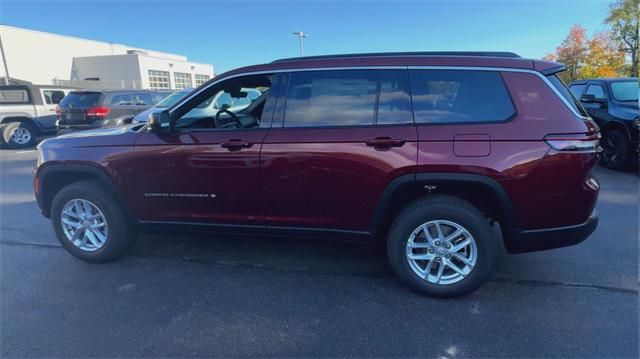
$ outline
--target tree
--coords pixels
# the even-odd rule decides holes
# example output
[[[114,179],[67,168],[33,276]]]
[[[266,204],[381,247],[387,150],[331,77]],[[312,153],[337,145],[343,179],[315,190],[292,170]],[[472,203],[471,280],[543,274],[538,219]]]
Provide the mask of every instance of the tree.
[[[595,34],[592,38],[587,41],[587,48],[588,56],[586,56],[582,65],[579,70],[579,77],[584,78],[617,77],[622,75],[625,65],[625,51],[621,47],[619,43],[613,39],[610,33],[606,32],[600,32]]]
[[[639,7],[639,0],[619,0],[610,5],[608,16],[604,22],[611,26],[611,30],[614,38],[624,44],[624,48],[625,52],[630,54],[631,58],[631,76],[638,77],[638,57],[639,35],[639,27],[638,20],[640,12]]]
[[[572,26],[568,35],[563,41],[561,45],[556,50],[555,57],[558,62],[564,63],[568,70],[562,74],[563,80],[568,81],[576,79],[579,73],[579,67],[584,60],[587,52],[586,39],[586,31],[579,23]]]

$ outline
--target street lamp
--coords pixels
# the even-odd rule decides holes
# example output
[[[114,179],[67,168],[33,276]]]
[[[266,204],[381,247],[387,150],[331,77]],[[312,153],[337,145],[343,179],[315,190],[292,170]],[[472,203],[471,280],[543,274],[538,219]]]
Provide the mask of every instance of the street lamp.
[[[300,57],[304,56],[303,55],[303,39],[308,37],[304,32],[298,31],[300,32],[293,32],[292,34],[297,36],[299,39],[299,43]]]

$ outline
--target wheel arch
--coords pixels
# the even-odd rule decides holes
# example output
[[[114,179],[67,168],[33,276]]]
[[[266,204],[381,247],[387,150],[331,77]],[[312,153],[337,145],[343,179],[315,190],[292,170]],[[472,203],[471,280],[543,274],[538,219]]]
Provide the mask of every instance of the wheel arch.
[[[493,221],[497,221],[500,225],[506,245],[511,234],[519,232],[519,222],[511,201],[505,189],[495,180],[487,176],[475,174],[447,173],[417,173],[419,174],[401,176],[392,181],[383,192],[374,213],[369,230],[377,235],[378,239],[384,238],[394,218],[406,205],[422,197],[438,194],[445,194],[455,196],[471,203]]]
[[[117,204],[123,211],[132,224],[137,223],[137,218],[121,194],[117,189],[111,178],[103,169],[93,165],[52,165],[39,169],[36,175],[36,197],[42,212],[45,217],[50,218],[53,199],[58,192],[63,188],[73,183],[88,180],[97,180],[116,200]]]
[[[622,131],[626,136],[628,140],[631,140],[631,134],[629,128],[621,121],[615,120],[611,120],[613,121],[607,121],[607,122],[603,124],[601,129],[605,134],[612,131],[617,130]]]

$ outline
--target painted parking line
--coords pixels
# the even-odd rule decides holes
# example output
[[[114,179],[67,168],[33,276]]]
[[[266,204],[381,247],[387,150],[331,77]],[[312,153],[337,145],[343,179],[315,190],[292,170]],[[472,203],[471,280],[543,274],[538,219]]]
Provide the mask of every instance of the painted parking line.
[[[24,151],[20,151],[14,153],[19,154],[31,153],[36,152],[36,150],[28,150]]]

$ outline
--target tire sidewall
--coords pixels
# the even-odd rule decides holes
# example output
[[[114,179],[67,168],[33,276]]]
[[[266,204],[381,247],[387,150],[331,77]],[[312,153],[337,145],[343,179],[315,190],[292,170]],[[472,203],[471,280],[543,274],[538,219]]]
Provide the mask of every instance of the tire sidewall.
[[[410,208],[399,215],[390,232],[388,243],[388,256],[394,270],[398,276],[407,282],[411,288],[419,292],[438,297],[454,297],[469,293],[477,289],[485,282],[489,275],[494,262],[497,248],[495,239],[490,227],[484,218],[478,218],[478,214],[473,212],[468,209],[436,204],[425,208]],[[430,283],[419,277],[412,270],[406,257],[406,246],[412,232],[419,226],[433,220],[447,220],[463,226],[475,239],[478,253],[476,264],[469,276],[458,282],[445,285],[438,285]]]
[[[619,147],[618,149],[620,152],[618,160],[614,162],[603,158],[603,162],[606,167],[617,170],[621,170],[626,168],[629,164],[630,160],[630,147],[628,139],[625,134],[618,130],[613,130],[606,134],[605,141],[615,138],[617,143]]]
[[[4,124],[2,131],[2,137],[4,141],[9,147],[14,149],[34,147],[36,143],[36,134],[35,130],[32,125],[25,122],[12,122]],[[31,138],[27,143],[23,144],[19,144],[15,142],[11,139],[11,134],[15,128],[22,128],[30,132]]]
[[[103,191],[98,188],[92,188],[88,185],[73,184],[61,190],[54,198],[51,209],[51,219],[53,223],[54,230],[59,241],[64,248],[77,258],[92,262],[104,262],[112,260],[116,258],[132,244],[133,240],[131,230],[125,221],[119,208],[107,197]],[[61,214],[64,207],[69,201],[75,199],[84,199],[94,204],[102,213],[105,217],[108,230],[107,240],[103,247],[93,252],[85,251],[75,246],[66,236],[62,227],[61,220]]]

